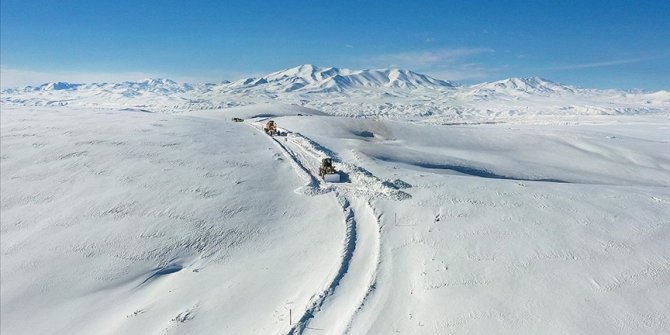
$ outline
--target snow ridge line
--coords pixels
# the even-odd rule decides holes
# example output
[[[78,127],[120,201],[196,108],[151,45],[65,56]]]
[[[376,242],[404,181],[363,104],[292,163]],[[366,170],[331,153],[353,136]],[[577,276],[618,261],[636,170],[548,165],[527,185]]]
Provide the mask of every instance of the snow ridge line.
[[[325,156],[332,158],[335,162],[339,162],[341,160],[336,153],[300,133],[296,132],[290,132],[291,137],[291,141],[295,143],[315,157],[317,158]],[[299,143],[303,141],[305,143]]]
[[[336,192],[336,196],[340,205],[341,205],[345,214],[345,227],[346,231],[340,265],[336,275],[326,289],[315,298],[313,298],[305,312],[299,320],[291,329],[288,334],[290,335],[297,334],[302,334],[307,328],[310,321],[321,308],[328,297],[333,294],[348,271],[356,246],[357,239],[356,226],[357,224],[349,200],[345,197]]]

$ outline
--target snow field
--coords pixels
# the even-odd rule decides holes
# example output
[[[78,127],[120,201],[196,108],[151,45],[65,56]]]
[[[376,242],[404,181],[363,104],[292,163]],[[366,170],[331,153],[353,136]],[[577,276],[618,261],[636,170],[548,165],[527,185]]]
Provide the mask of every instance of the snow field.
[[[335,117],[301,107],[264,105],[185,114],[157,114],[133,110],[11,107],[3,105],[1,131],[2,332],[21,334],[44,333],[97,333],[376,334],[399,333],[423,334],[522,333],[563,334],[660,334],[670,331],[670,230],[670,159],[667,115],[588,117],[574,119],[521,117],[516,123],[443,126],[420,119],[416,122]],[[325,183],[316,175],[321,157],[331,157],[344,178],[342,183]],[[271,117],[286,135],[270,138],[259,129]],[[231,117],[244,117],[245,123],[232,123]],[[288,310],[292,310],[293,324],[288,323]]]
[[[659,334],[669,329],[670,250],[667,246],[670,205],[668,152],[667,119],[612,118],[609,124],[499,125],[448,127],[387,121],[288,117],[276,121],[331,150],[342,160],[366,167],[379,181],[399,179],[413,186],[403,190],[412,196],[400,202],[378,197],[370,202],[381,220],[381,247],[374,287],[355,316],[348,331],[353,334],[372,333],[460,334],[481,333],[578,333]]]
[[[291,191],[302,183],[269,140],[244,125],[198,117],[104,110],[49,109],[31,110],[2,108],[2,333],[25,334],[37,333],[108,334],[165,332],[170,333],[280,333],[289,331],[288,310],[303,311],[313,293],[326,286],[337,261],[340,240],[332,237],[344,236],[343,215],[333,194],[306,198]]]

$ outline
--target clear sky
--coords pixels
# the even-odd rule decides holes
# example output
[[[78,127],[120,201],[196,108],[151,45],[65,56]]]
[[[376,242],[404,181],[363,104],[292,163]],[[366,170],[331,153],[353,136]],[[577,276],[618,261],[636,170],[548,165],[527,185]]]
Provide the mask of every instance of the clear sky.
[[[132,80],[158,76],[193,82],[230,80],[267,73],[306,63],[355,69],[393,67],[407,68],[439,78],[471,83],[523,76],[539,76],[556,81],[588,88],[670,89],[670,0],[645,1],[597,0],[535,1],[315,1],[222,1],[64,0],[59,1],[1,0],[0,27],[2,86],[8,87],[61,80],[78,82]]]

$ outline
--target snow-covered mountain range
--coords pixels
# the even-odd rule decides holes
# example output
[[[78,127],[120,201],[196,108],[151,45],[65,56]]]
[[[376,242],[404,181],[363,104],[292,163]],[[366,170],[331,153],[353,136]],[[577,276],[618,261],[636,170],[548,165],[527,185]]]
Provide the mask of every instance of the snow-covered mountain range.
[[[287,92],[298,91],[310,93],[344,92],[348,90],[366,88],[418,89],[420,88],[439,89],[451,88],[457,86],[450,82],[436,79],[407,70],[395,69],[363,70],[354,71],[349,69],[327,68],[322,68],[307,64],[286,70],[275,72],[257,79],[251,78],[235,82],[231,87],[254,87],[263,86],[264,89],[279,92]]]
[[[78,84],[60,82],[3,90],[1,100],[3,104],[38,106],[61,106],[142,108],[161,112],[212,109],[261,103],[281,102],[315,108],[331,114],[353,116],[375,116],[404,119],[427,119],[440,122],[464,120],[495,120],[526,115],[621,114],[664,113],[670,112],[670,91],[653,92],[583,89],[557,83],[537,77],[527,78],[514,78],[468,86],[401,69],[352,70],[329,67],[325,68],[307,64],[269,74],[263,77],[242,79],[232,82],[197,84],[179,83],[169,79],[147,79],[136,82]]]

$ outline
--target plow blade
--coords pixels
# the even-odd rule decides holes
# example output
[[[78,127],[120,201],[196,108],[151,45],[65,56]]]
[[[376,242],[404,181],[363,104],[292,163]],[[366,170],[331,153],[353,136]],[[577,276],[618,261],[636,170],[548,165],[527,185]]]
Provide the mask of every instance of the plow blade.
[[[335,183],[340,182],[340,175],[338,174],[326,174],[323,176],[325,181],[328,182]]]

